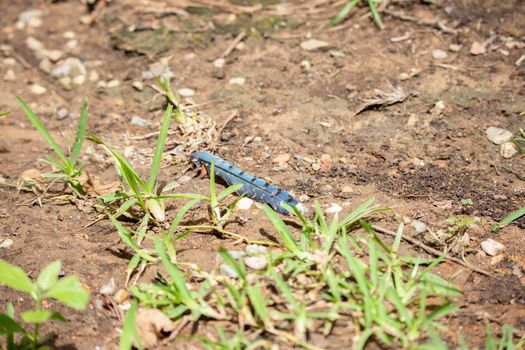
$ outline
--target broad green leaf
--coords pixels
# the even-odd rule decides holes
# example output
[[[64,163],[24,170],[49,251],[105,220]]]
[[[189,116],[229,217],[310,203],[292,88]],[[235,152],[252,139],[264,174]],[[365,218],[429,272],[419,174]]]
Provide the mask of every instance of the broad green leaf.
[[[44,297],[53,298],[76,310],[84,310],[86,307],[89,300],[89,293],[82,288],[77,277],[75,276],[69,276],[62,279],[55,284],[45,295]]]
[[[148,188],[149,192],[156,192],[155,189],[157,177],[159,172],[163,153],[170,125],[173,108],[173,104],[168,104],[168,106],[164,116],[157,141],[155,150],[151,166],[150,174],[148,184]]]
[[[31,109],[21,98],[17,96],[16,98],[24,111],[26,115],[33,125],[50,146],[52,147],[58,157],[59,157],[63,164],[67,164],[67,159],[58,144],[55,140],[51,135],[39,117],[35,115]]]
[[[24,332],[24,328],[15,320],[9,316],[3,313],[0,313],[0,335],[16,333]]]
[[[43,323],[45,322],[52,317],[53,313],[52,311],[46,310],[33,310],[29,311],[26,311],[21,313],[20,315],[23,321],[27,323]]]
[[[87,128],[88,116],[89,102],[87,98],[84,98],[80,114],[79,121],[71,155],[71,164],[74,168],[77,164],[78,158],[85,138],[86,128]]]
[[[52,287],[56,283],[57,283],[60,272],[61,266],[61,262],[58,260],[47,265],[40,273],[37,279],[36,283],[41,290],[45,291]]]
[[[137,301],[133,299],[131,307],[128,311],[124,320],[123,325],[122,334],[120,338],[119,350],[130,350],[134,347],[138,348],[139,350],[143,349],[140,338],[136,329],[136,325]]]
[[[11,288],[28,293],[35,291],[35,286],[27,276],[25,272],[20,268],[16,266],[10,264],[0,259],[0,284],[3,284]]]

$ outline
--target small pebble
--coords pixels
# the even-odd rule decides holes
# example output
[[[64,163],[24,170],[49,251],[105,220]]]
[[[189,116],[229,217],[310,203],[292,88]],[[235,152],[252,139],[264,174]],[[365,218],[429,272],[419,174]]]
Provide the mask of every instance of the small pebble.
[[[250,255],[254,255],[263,254],[267,252],[267,247],[262,245],[254,244],[250,244],[246,246],[245,250],[246,254]]]
[[[501,156],[507,159],[511,158],[512,157],[517,153],[518,153],[518,149],[515,146],[513,142],[506,142],[500,145],[500,152]]]
[[[470,49],[470,53],[473,55],[479,55],[484,54],[486,53],[486,49],[483,45],[476,41],[474,42],[473,42]]]
[[[303,50],[310,51],[325,49],[331,46],[328,42],[323,41],[315,39],[310,39],[306,41],[305,41],[300,44],[300,46]]]
[[[8,57],[3,59],[3,64],[7,66],[12,66],[16,64],[16,60],[15,59],[11,57]]]
[[[133,125],[144,126],[150,125],[153,123],[149,120],[148,120],[141,118],[137,116],[133,116],[131,122]]]
[[[239,208],[241,210],[248,210],[253,204],[254,203],[252,199],[245,197],[238,201],[237,208]]]
[[[332,203],[330,207],[325,210],[325,213],[328,214],[336,214],[342,211],[342,207],[336,203]]]
[[[43,52],[43,56],[47,58],[51,61],[53,62],[57,62],[59,60],[64,56],[64,52],[59,50],[44,50]]]
[[[77,58],[69,57],[62,61],[51,71],[51,75],[56,78],[65,77],[65,76],[74,77],[81,75],[86,75],[87,73],[86,69],[83,63]]]
[[[52,65],[51,61],[47,58],[43,58],[39,63],[39,68],[43,71],[48,74],[50,74],[52,69]]]
[[[272,160],[273,163],[279,163],[284,162],[284,163],[289,161],[291,157],[291,155],[287,153],[283,153],[279,154],[275,157]]]
[[[86,76],[84,75],[78,75],[72,79],[72,82],[76,85],[81,85],[85,82],[86,78]]]
[[[234,269],[229,265],[227,264],[221,264],[220,267],[220,271],[225,275],[232,278],[238,278],[238,276]]]
[[[109,88],[114,88],[120,86],[120,81],[116,79],[114,79],[112,80],[108,82],[107,81],[106,87]]]
[[[312,169],[316,171],[320,170],[321,166],[319,163],[313,163],[311,167],[312,167]]]
[[[64,32],[62,36],[66,39],[74,39],[76,35],[74,32],[70,31],[65,31],[67,32]]]
[[[177,91],[177,92],[180,96],[185,97],[190,97],[194,96],[195,92],[193,89],[187,88],[182,88]]]
[[[505,248],[506,247],[502,244],[492,239],[489,239],[482,242],[481,243],[481,247],[483,251],[487,254],[491,256],[495,256],[502,252]]]
[[[78,45],[78,41],[75,39],[71,39],[66,42],[66,48],[70,50],[71,50],[75,49]]]
[[[115,291],[115,283],[114,278],[111,278],[109,282],[101,287],[99,291],[99,294],[104,295],[113,295]]]
[[[487,127],[486,132],[487,138],[492,142],[497,145],[499,145],[509,141],[512,139],[513,135],[510,131],[497,127],[492,126],[488,128]]]
[[[237,250],[229,250],[228,252],[231,257],[236,260],[237,260],[245,256],[246,254],[245,252]]]
[[[39,27],[42,23],[42,19],[39,17],[41,17],[43,13],[41,10],[36,9],[32,9],[23,12],[19,14],[19,16],[18,20],[14,26],[18,29],[23,29],[27,26],[32,27]]]
[[[246,79],[243,77],[234,77],[229,80],[229,84],[234,85],[241,85],[241,86],[245,84]]]
[[[0,248],[7,248],[9,247],[14,243],[13,240],[9,239],[6,239],[1,242],[3,243],[0,243]]]
[[[40,171],[37,169],[32,168],[24,171],[18,176],[18,179],[23,180],[36,180],[40,179],[42,175]]]
[[[16,76],[13,70],[12,69],[8,69],[4,75],[3,77],[4,81],[14,81],[16,80]]]
[[[432,51],[432,55],[434,59],[440,59],[438,60],[444,59],[448,57],[448,53],[447,55],[446,51],[440,49],[436,49]]]
[[[41,95],[47,92],[47,89],[43,86],[36,84],[34,84],[30,86],[30,92],[36,95]]]
[[[138,81],[134,81],[132,84],[133,88],[137,90],[138,91],[143,91],[144,87],[144,84],[142,82]]]
[[[343,193],[353,193],[354,191],[352,187],[347,185],[345,186],[341,189],[342,194]]]
[[[463,45],[455,44],[451,44],[449,47],[449,51],[454,52],[459,52],[461,50],[462,46]]]
[[[334,58],[340,58],[345,57],[345,54],[343,52],[336,50],[333,49],[329,51],[330,56]]]
[[[266,268],[268,263],[267,262],[267,258],[264,256],[248,256],[250,257],[245,257],[244,260],[245,265],[252,269],[257,270],[261,270]]]
[[[312,66],[311,62],[308,60],[304,60],[300,62],[300,66],[303,71],[306,72],[311,70]]]
[[[419,235],[427,230],[426,224],[418,220],[413,220],[410,224],[415,230]]]
[[[31,50],[36,51],[40,51],[44,49],[44,44],[40,41],[33,37],[30,36],[26,38],[25,42],[27,47]]]
[[[63,107],[58,110],[56,114],[56,118],[59,120],[63,120],[64,119],[69,115],[69,111],[65,108]]]
[[[221,58],[217,59],[213,61],[213,66],[216,68],[220,69],[224,67],[225,63],[225,59]]]
[[[121,289],[117,291],[113,297],[116,303],[119,304],[123,304],[129,298],[129,294],[126,290],[122,289]]]

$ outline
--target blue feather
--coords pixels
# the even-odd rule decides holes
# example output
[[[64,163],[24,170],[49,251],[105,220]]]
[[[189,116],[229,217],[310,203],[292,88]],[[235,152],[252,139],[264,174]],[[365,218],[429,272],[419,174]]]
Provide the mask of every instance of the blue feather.
[[[228,186],[239,183],[243,185],[237,192],[237,194],[246,196],[257,201],[269,204],[275,211],[285,215],[289,214],[287,210],[281,204],[285,203],[290,206],[294,206],[301,208],[301,204],[286,191],[263,180],[245,172],[219,157],[207,152],[192,152],[189,157],[194,158],[196,163],[205,165],[209,173],[212,161],[214,162],[215,174],[226,182]]]

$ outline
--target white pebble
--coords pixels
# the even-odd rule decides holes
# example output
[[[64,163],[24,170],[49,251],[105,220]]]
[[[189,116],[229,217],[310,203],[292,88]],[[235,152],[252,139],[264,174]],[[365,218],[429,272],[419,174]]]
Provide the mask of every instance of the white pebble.
[[[120,81],[115,79],[110,81],[106,84],[107,88],[114,88],[119,86],[120,85]]]
[[[6,239],[0,243],[0,248],[7,248],[13,244],[14,243],[13,240],[9,239]]]
[[[47,58],[45,58],[41,60],[39,64],[39,68],[46,73],[50,73],[52,69],[52,65],[51,61]]]
[[[418,220],[413,220],[410,225],[414,228],[417,233],[420,234],[426,231],[427,229],[426,224]]]
[[[237,209],[238,208],[241,210],[248,210],[253,204],[254,203],[252,199],[245,197],[241,199],[240,199],[237,205]]]
[[[59,60],[64,56],[64,52],[59,50],[43,50],[42,52],[43,56],[47,58],[51,61],[53,62],[57,62]]]
[[[245,256],[246,255],[245,252],[237,250],[229,250],[228,253],[233,259],[237,260]]]
[[[221,264],[220,267],[220,271],[225,275],[232,278],[238,278],[238,276],[234,269],[229,265],[227,264]]]
[[[326,48],[330,46],[331,45],[327,42],[315,39],[310,39],[306,41],[305,41],[300,44],[300,47],[304,50],[308,51],[312,51]]]
[[[261,270],[266,268],[268,263],[267,262],[267,258],[264,256],[250,256],[244,258],[244,263],[250,268],[256,270]]]
[[[109,282],[101,287],[99,291],[99,294],[106,295],[112,295],[114,294],[116,285],[115,284],[114,278],[111,278]]]
[[[246,78],[242,77],[234,77],[229,80],[229,84],[234,85],[244,85],[246,80]]]
[[[152,122],[149,120],[144,119],[137,116],[133,116],[131,122],[133,125],[144,126],[151,125]]]
[[[12,69],[8,69],[4,75],[3,77],[4,81],[14,81],[16,80],[16,76],[13,70]]]
[[[67,31],[63,33],[63,37],[66,39],[74,39],[76,35],[74,32],[70,31]]]
[[[224,67],[225,63],[225,60],[222,58],[220,58],[213,61],[213,63],[214,67],[219,68],[219,69]]]
[[[336,203],[332,203],[330,207],[325,210],[325,213],[328,214],[336,214],[342,211],[342,207]]]
[[[267,247],[266,247],[262,245],[254,244],[249,244],[251,245],[247,245],[245,249],[246,254],[250,255],[254,255],[263,254],[267,252]]]
[[[482,242],[481,243],[481,247],[484,252],[491,256],[495,256],[502,252],[505,248],[506,247],[502,244],[492,239],[489,239]]]
[[[446,51],[440,49],[436,49],[432,51],[432,55],[434,59],[444,59],[448,57],[448,53],[447,55]]]
[[[193,89],[189,88],[182,88],[177,91],[177,92],[180,96],[185,97],[190,97],[194,96],[195,92]]]
[[[16,64],[16,60],[15,59],[11,57],[8,57],[3,59],[3,64],[7,66],[10,65],[14,65]]]
[[[31,50],[35,51],[39,51],[44,49],[44,44],[40,41],[35,38],[30,36],[31,37],[27,37],[25,41],[27,47]]]
[[[70,57],[64,60],[56,67],[51,71],[51,76],[58,78],[67,76],[72,77],[83,75],[85,76],[87,73],[86,69],[83,63],[77,58]]]
[[[41,95],[47,92],[47,89],[43,86],[36,84],[32,84],[30,88],[31,93],[38,95]]]
[[[495,144],[498,145],[502,144],[511,140],[513,136],[513,134],[509,131],[508,130],[497,127],[492,126],[486,129],[486,135],[489,140]]]
[[[133,88],[137,90],[138,91],[143,91],[144,87],[144,84],[142,82],[138,81],[134,81],[132,84]]]
[[[66,48],[70,50],[72,50],[76,48],[78,44],[78,41],[75,39],[71,39],[66,42]]]
[[[79,75],[73,78],[73,83],[76,85],[81,85],[85,82],[86,78],[85,75]]]
[[[518,150],[514,144],[515,143],[510,142],[506,142],[500,145],[500,152],[501,156],[507,159],[510,158],[515,155],[518,151]]]

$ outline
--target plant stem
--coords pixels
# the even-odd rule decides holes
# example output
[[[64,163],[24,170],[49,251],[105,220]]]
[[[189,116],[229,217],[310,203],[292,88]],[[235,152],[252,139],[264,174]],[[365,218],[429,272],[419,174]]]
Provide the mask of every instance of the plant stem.
[[[243,236],[236,233],[219,228],[215,226],[205,225],[192,225],[190,226],[181,226],[179,227],[183,229],[194,230],[204,229],[213,230],[226,235],[233,237],[242,241],[249,244],[254,244],[279,247],[279,244],[273,242],[263,241],[258,241],[250,240]]]

